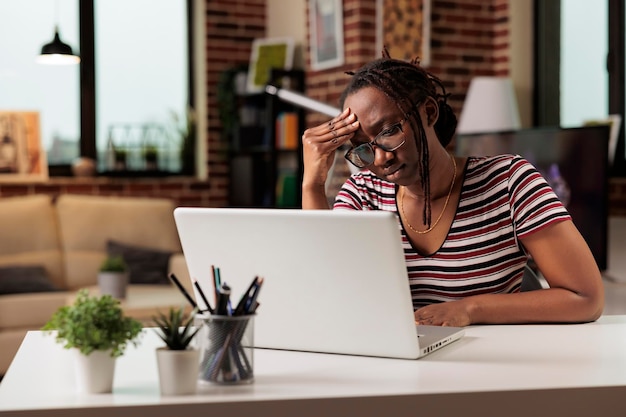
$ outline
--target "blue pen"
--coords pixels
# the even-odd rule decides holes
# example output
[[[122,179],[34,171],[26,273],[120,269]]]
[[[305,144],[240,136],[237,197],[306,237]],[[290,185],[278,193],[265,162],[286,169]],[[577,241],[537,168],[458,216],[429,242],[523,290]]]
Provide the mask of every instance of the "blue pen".
[[[240,315],[245,312],[248,301],[251,296],[252,291],[256,288],[259,276],[255,276],[245,293],[241,297],[241,298],[234,311],[234,315]]]
[[[257,281],[255,287],[254,287],[252,295],[249,297],[245,307],[245,312],[248,314],[252,314],[256,308],[256,302],[261,286],[264,282],[264,278],[260,277]]]

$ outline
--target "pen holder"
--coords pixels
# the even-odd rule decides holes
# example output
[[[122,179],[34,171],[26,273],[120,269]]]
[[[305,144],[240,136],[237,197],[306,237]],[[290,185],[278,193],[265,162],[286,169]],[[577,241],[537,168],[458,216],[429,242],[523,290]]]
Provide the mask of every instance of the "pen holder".
[[[201,351],[199,371],[199,381],[221,384],[242,384],[251,383],[254,377],[253,358],[254,315],[229,316],[219,315],[200,315],[195,318],[200,321],[201,330],[196,337]]]

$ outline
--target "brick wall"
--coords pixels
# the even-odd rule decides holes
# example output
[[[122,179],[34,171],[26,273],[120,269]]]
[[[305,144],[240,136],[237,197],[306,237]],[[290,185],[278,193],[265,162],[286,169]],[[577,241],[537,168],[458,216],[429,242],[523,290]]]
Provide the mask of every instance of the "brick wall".
[[[0,183],[0,198],[34,194],[46,194],[55,198],[61,194],[79,194],[109,196],[130,196],[173,199],[179,206],[212,206],[212,194],[210,184],[205,181],[198,181],[188,178],[140,179],[89,178],[55,177],[45,182],[19,183]]]
[[[225,206],[228,202],[228,191],[230,174],[226,158],[227,145],[221,138],[221,125],[218,116],[216,93],[216,85],[221,74],[226,70],[241,64],[247,64],[250,59],[252,40],[264,37],[266,32],[266,0],[206,0],[206,58],[208,120],[207,145],[208,176],[211,183],[211,206]]]
[[[224,70],[249,62],[252,39],[266,36],[266,0],[206,0],[206,56],[208,129],[207,134],[207,158],[208,182],[201,182],[191,179],[95,179],[91,180],[73,179],[54,179],[44,184],[0,184],[0,196],[28,194],[40,192],[52,194],[75,193],[158,196],[171,196],[184,205],[223,206],[227,204],[230,174],[225,154],[226,144],[221,141],[215,89],[218,78]],[[432,0],[431,31],[431,61],[429,70],[442,79],[451,94],[450,105],[459,113],[471,78],[477,75],[508,75],[510,71],[509,46],[509,0]],[[376,0],[343,0],[345,53],[344,66],[320,71],[308,71],[306,75],[307,94],[316,99],[333,104],[337,103],[340,94],[348,79],[345,71],[357,68],[366,62],[381,55],[376,49]],[[610,214],[626,215],[626,179],[613,179],[610,186]],[[312,114],[307,116],[307,125],[313,125],[324,120],[325,116]],[[309,69],[310,60],[308,52],[305,59]]]

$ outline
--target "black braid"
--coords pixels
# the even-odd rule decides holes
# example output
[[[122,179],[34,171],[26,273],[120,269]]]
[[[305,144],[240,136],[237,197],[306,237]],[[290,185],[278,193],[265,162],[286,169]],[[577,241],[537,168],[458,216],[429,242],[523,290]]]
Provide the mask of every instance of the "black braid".
[[[413,131],[418,133],[414,138],[417,148],[421,155],[418,163],[421,179],[421,185],[426,199],[423,214],[423,221],[429,228],[431,224],[431,206],[429,160],[429,151],[425,132],[419,114],[413,114],[417,107],[421,103],[428,97],[434,98],[439,108],[439,116],[434,128],[440,142],[445,147],[451,140],[456,128],[457,121],[456,116],[447,102],[449,96],[446,92],[442,82],[419,65],[419,60],[415,59],[409,62],[390,58],[388,51],[383,49],[383,58],[368,63],[355,72],[347,72],[352,78],[340,98],[340,107],[342,108],[347,97],[365,87],[373,87],[378,89],[397,105],[399,109],[411,125]]]

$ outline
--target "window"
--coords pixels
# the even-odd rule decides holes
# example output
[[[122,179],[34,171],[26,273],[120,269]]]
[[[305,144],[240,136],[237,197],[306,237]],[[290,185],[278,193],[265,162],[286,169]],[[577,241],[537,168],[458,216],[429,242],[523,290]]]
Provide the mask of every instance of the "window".
[[[130,170],[141,170],[144,166],[143,151],[148,147],[158,148],[160,168],[170,171],[180,171],[178,127],[184,122],[189,97],[186,1],[182,0],[96,0],[94,5],[95,26],[96,104],[95,108],[96,144],[100,171],[114,169],[106,163],[111,140],[116,147],[128,150],[127,163]]]
[[[564,127],[579,126],[589,120],[596,119],[605,119],[608,115],[608,74],[606,66],[606,59],[608,52],[608,2],[597,1],[591,2],[583,0],[561,0],[561,31],[560,110],[560,124]],[[586,27],[594,30],[580,30]]]
[[[0,57],[0,109],[5,110],[39,111],[42,146],[46,149],[49,164],[68,164],[79,155],[78,141],[80,141],[79,66],[46,66],[36,63],[35,59],[44,44],[49,43],[52,39],[57,24],[61,39],[72,47],[74,51],[78,51],[79,28],[78,21],[78,3],[74,0],[60,0],[56,3],[48,0],[3,0],[0,4],[0,15],[5,17],[0,28]]]
[[[621,115],[622,121],[615,149],[615,158],[610,170],[610,176],[626,177],[626,151],[624,135],[626,100],[626,86],[624,82],[626,63],[625,47],[625,0],[604,0],[600,2],[588,2],[584,0],[565,0],[550,2],[535,0],[537,27],[537,53],[535,118],[537,125],[550,125],[577,126],[588,120],[601,119],[613,114]]]
[[[189,105],[193,101],[191,85],[190,26],[189,0],[35,0],[3,0],[0,4],[0,15],[8,17],[0,27],[0,39],[12,39],[0,45],[0,109],[15,110],[35,110],[40,112],[42,143],[47,152],[51,175],[68,173],[71,162],[80,155],[97,158],[100,172],[111,171],[108,159],[111,143],[128,151],[127,169],[140,170],[147,168],[141,154],[148,145],[155,145],[159,152],[160,171],[178,172],[181,168],[178,152],[181,138],[180,131],[185,129]],[[61,39],[82,56],[81,66],[42,66],[34,61],[42,45],[52,40],[56,23],[59,28]]]

